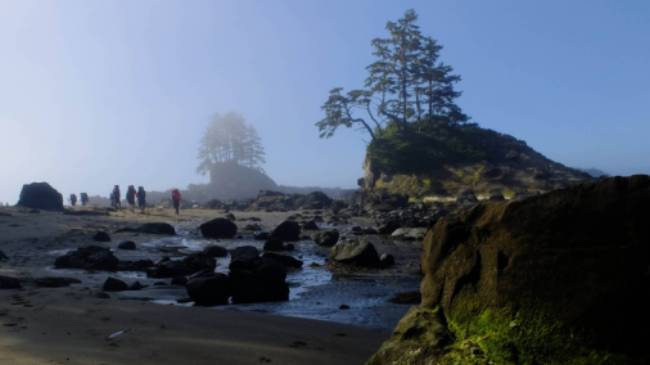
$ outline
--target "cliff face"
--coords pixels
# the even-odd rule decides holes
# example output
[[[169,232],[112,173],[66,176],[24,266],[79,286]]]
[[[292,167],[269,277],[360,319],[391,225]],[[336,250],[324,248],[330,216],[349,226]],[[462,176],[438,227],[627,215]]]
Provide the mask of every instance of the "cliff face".
[[[650,301],[646,298],[650,285],[650,176],[635,176],[628,178],[609,178],[597,183],[580,185],[515,202],[481,204],[459,215],[441,219],[425,237],[421,264],[424,276],[421,286],[422,303],[403,318],[391,337],[368,364],[639,364],[650,362],[650,355],[645,349],[645,332],[650,324]]]
[[[396,194],[403,194],[420,198],[433,195],[446,196],[456,196],[462,191],[469,188],[479,195],[501,194],[508,197],[524,194],[545,192],[592,179],[589,175],[581,171],[564,166],[547,158],[516,138],[474,125],[465,126],[445,127],[425,135],[379,139],[370,145],[364,165],[364,177],[361,186],[367,190],[384,190]]]

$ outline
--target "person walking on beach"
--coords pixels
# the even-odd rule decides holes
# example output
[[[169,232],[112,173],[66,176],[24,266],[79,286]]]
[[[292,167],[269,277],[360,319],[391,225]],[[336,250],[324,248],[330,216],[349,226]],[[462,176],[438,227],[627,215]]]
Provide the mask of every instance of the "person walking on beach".
[[[175,210],[176,215],[179,215],[180,204],[181,198],[181,194],[179,190],[177,189],[173,189],[171,193],[172,200],[173,206]]]
[[[127,202],[130,208],[133,209],[135,208],[136,191],[134,186],[133,185],[129,185],[127,190],[126,197]]]
[[[81,193],[80,194],[81,204],[82,206],[86,206],[88,204],[89,198],[87,193],[83,192]]]
[[[142,185],[138,187],[137,196],[138,206],[141,211],[141,213],[145,213],[146,201],[146,193]]]
[[[121,195],[120,190],[118,185],[115,185],[111,194],[111,206],[116,209],[122,208],[121,207]]]
[[[72,207],[75,207],[77,202],[77,198],[76,193],[75,195],[74,193],[70,195],[70,202]]]

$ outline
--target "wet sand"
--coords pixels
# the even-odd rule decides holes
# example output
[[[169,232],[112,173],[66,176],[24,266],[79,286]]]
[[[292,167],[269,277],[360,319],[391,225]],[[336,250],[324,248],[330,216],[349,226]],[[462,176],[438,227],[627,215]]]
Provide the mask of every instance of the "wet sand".
[[[160,305],[147,302],[97,298],[97,289],[82,285],[55,289],[36,288],[27,284],[23,290],[0,290],[0,364],[256,364],[264,363],[287,364],[362,364],[389,335],[388,331],[326,322],[242,311]],[[30,214],[29,210],[1,208],[0,213],[0,249],[11,259],[0,263],[0,275],[30,277],[41,268],[52,264],[52,258],[44,252],[89,244],[88,237],[96,230],[114,231],[119,228],[148,221],[164,221],[180,226],[221,215],[216,210],[186,210],[178,219],[167,209],[150,210],[147,216],[125,211],[107,216],[82,216],[43,212]],[[290,213],[235,212],[240,219],[249,216],[260,217],[264,226],[271,227],[285,219]],[[106,338],[120,330],[127,330],[113,339]],[[143,241],[149,238],[145,235],[136,238]],[[113,243],[121,240],[118,233]]]

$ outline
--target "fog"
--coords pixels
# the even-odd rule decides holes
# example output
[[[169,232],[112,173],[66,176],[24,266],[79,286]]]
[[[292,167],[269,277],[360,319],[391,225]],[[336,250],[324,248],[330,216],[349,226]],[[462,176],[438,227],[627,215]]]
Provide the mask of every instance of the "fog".
[[[625,9],[612,14],[605,4],[556,2],[541,9],[528,5],[414,1],[359,1],[352,4],[343,0],[322,2],[290,1],[137,1],[57,1],[0,1],[0,165],[3,171],[0,187],[0,202],[16,203],[21,185],[33,181],[48,181],[66,196],[72,192],[107,195],[113,185],[142,185],[151,190],[163,190],[206,181],[207,177],[196,174],[199,141],[213,113],[238,112],[257,129],[266,150],[265,172],[279,184],[297,186],[354,187],[362,172],[366,137],[353,131],[341,131],[334,139],[320,140],[314,124],[323,117],[320,108],[330,87],[362,84],[370,54],[369,39],[382,34],[386,19],[396,19],[406,8],[417,8],[423,29],[442,41],[444,58],[462,76],[460,105],[480,125],[513,134],[552,159],[574,167],[595,167],[612,174],[649,173],[650,112],[647,107],[650,96],[650,48],[644,46],[650,26],[650,10],[645,2],[632,3]],[[550,27],[544,14],[554,14],[555,23]]]

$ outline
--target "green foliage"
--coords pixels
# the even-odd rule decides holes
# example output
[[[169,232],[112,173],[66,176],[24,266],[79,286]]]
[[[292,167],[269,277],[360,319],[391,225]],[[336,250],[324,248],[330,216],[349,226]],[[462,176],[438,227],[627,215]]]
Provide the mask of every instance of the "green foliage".
[[[233,162],[240,165],[256,169],[261,170],[261,166],[265,161],[265,154],[263,146],[255,128],[251,125],[246,124],[242,116],[234,113],[229,113],[222,116],[217,114],[209,125],[201,141],[198,155],[200,162],[197,171],[204,174],[209,172],[218,164],[229,162]]]
[[[465,122],[469,119],[454,102],[461,94],[453,88],[461,77],[454,75],[451,67],[439,61],[439,53],[442,48],[434,39],[423,35],[416,23],[418,15],[412,10],[408,10],[403,17],[394,22],[387,22],[388,38],[377,38],[372,40],[374,62],[366,67],[368,73],[365,83],[365,88],[344,92],[342,88],[335,88],[331,90],[328,98],[322,106],[326,118],[316,123],[322,138],[330,138],[339,127],[359,127],[368,132],[373,140],[388,126],[392,125],[403,131],[409,130],[416,135],[420,131],[411,127],[415,123],[430,123],[441,120],[452,124]]]

